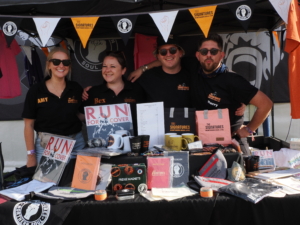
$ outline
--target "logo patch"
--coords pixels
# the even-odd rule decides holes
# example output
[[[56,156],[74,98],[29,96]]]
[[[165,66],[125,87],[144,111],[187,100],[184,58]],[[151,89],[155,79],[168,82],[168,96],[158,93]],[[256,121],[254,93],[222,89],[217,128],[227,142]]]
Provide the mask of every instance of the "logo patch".
[[[184,168],[182,164],[178,163],[174,163],[173,170],[173,177],[176,178],[180,178],[184,173]]]
[[[244,21],[249,19],[251,17],[252,13],[252,12],[251,8],[247,5],[242,5],[238,7],[236,11],[236,17],[240,20]]]
[[[15,35],[18,29],[17,28],[16,24],[14,22],[10,21],[9,21],[5,23],[4,24],[2,28],[2,29],[5,35],[10,36],[11,36]]]
[[[123,18],[119,20],[117,24],[117,29],[118,27],[119,32],[123,33],[127,33],[131,31],[132,29],[132,23],[129,19],[125,18]]]
[[[13,216],[14,220],[17,225],[22,225],[26,224],[30,225],[37,224],[42,225],[46,223],[49,217],[50,213],[51,205],[48,203],[37,200],[33,200],[35,201],[28,201],[17,203],[14,207],[13,212]]]
[[[187,87],[185,83],[181,84],[178,85],[178,90],[181,90],[188,91],[189,89],[188,85]]]

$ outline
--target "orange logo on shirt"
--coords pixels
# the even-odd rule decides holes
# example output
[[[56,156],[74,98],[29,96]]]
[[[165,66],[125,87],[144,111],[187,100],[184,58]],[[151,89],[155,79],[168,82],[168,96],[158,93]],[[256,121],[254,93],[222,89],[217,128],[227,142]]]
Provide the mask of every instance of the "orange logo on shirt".
[[[44,97],[46,98],[41,98],[37,99],[38,104],[41,103],[48,102],[48,97]]]
[[[75,99],[75,96],[71,97],[73,98],[68,98],[68,103],[78,103],[78,100]]]
[[[187,87],[185,83],[178,85],[178,90],[181,90],[188,91],[189,89],[188,85]]]
[[[216,98],[216,93],[210,93],[208,96],[208,98],[215,101],[220,102],[221,98],[217,97]]]
[[[134,103],[137,101],[135,99],[131,98],[125,98],[124,101],[126,103]]]
[[[105,101],[107,100],[103,99],[94,98],[94,104],[105,103],[107,102]]]

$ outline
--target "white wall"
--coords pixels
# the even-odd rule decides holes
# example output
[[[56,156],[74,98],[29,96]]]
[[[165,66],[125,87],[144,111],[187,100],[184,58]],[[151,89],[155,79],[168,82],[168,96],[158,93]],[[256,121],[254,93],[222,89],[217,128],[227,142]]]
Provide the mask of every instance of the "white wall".
[[[0,121],[0,142],[2,142],[2,149],[5,162],[5,171],[11,171],[18,167],[22,166],[26,164],[26,150],[23,132],[24,125],[22,120],[18,121]],[[288,134],[287,141],[289,142],[291,137],[300,137],[300,120],[296,120],[291,120],[290,113],[290,103],[279,103],[274,105],[274,122],[275,132],[274,137],[278,138],[285,141]],[[249,120],[252,116],[255,111],[255,107],[252,106],[248,106],[245,112],[245,120]],[[261,126],[258,131],[259,135],[263,135],[263,131]],[[291,121],[292,121],[290,131],[288,136],[289,127]]]

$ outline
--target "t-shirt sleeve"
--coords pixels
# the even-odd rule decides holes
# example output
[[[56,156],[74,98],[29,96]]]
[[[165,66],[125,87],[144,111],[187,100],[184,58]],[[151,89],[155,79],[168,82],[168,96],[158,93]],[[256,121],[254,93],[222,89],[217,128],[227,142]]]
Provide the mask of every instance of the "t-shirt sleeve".
[[[231,88],[230,88],[232,95],[237,101],[246,104],[244,105],[248,105],[251,100],[256,94],[258,91],[259,90],[248,82],[250,81],[248,81],[240,75],[236,74],[230,74],[229,76],[231,77],[230,82],[230,84]]]
[[[28,91],[26,95],[26,99],[25,100],[22,114],[22,118],[35,119],[36,119],[37,107],[36,109],[37,103],[37,88],[36,86],[32,86]]]

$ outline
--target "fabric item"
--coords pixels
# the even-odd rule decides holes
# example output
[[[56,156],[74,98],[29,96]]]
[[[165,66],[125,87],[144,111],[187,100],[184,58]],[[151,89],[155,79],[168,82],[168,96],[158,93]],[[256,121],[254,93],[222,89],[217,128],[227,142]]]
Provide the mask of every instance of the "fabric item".
[[[95,191],[92,191],[80,189],[69,187],[59,187],[53,186],[55,187],[52,187],[48,190],[47,195],[39,195],[39,193],[37,193],[37,196],[44,197],[44,198],[59,197],[62,199],[68,200],[72,200],[76,199],[85,198],[95,193]]]
[[[37,52],[36,51],[35,47],[32,47],[31,50],[31,62],[33,63],[30,63],[30,60],[25,56],[24,60],[25,62],[25,72],[28,80],[29,86],[30,88],[33,84],[42,82],[44,78],[43,76],[43,72],[41,64],[40,59]]]
[[[219,189],[220,188],[227,185],[232,183],[232,181],[230,181],[223,179],[218,178],[214,178],[199,176],[194,176],[194,179],[200,187],[209,187],[213,189],[214,191],[218,191]]]
[[[78,111],[82,101],[82,93],[83,89],[77,82],[71,81],[67,81],[66,87],[62,94],[61,98],[49,92],[46,86],[46,82],[49,78],[48,76],[44,81],[38,84],[33,85],[29,90],[26,96],[24,107],[22,115],[23,118],[35,119],[34,130],[38,132],[44,132],[67,136],[73,134],[78,133],[82,128],[82,123],[77,116]]]
[[[53,224],[58,225],[62,225],[64,221],[73,207],[77,203],[74,201],[65,202],[58,204],[51,204],[43,200],[34,200],[18,202],[14,201],[10,201],[5,203],[0,206],[0,218],[1,224],[13,224],[17,225],[26,224],[31,225],[35,224],[44,225]]]
[[[156,67],[146,71],[138,80],[138,81],[144,89],[146,93],[147,97],[147,102],[164,102],[164,107],[167,108],[175,107],[176,108],[182,108],[187,107],[191,108],[190,97],[190,77],[188,71],[184,69],[180,69],[182,70],[176,74],[168,74],[163,71],[162,67]]]
[[[32,180],[32,181],[17,187],[9,189],[1,190],[0,193],[1,194],[16,200],[19,201],[21,201],[25,199],[25,195],[29,194],[31,192],[41,192],[55,185],[55,183],[49,182],[43,182],[35,180]]]
[[[206,163],[202,166],[198,172],[199,176],[200,176],[225,179],[227,175],[227,162],[223,154],[220,150],[216,150],[210,157]]]
[[[106,86],[106,81],[102,84],[97,86],[93,86],[88,92],[89,96],[88,100],[84,101],[80,110],[81,113],[84,113],[84,106],[104,105],[124,103],[128,103],[130,105],[132,116],[134,131],[137,136],[136,105],[138,103],[142,103],[146,102],[146,96],[144,91],[140,85],[137,82],[133,83],[130,82],[123,77],[124,87],[122,91],[117,95],[115,95],[114,91],[110,89]]]
[[[82,132],[79,132],[75,135],[70,135],[68,136],[74,138],[74,140],[76,140],[75,144],[72,150],[72,153],[76,153],[78,150],[82,150],[86,145],[86,143],[83,136]],[[37,162],[40,162],[42,156],[45,148],[41,146],[40,142],[40,138],[39,135],[36,135],[35,143],[35,147],[36,153]],[[76,155],[71,155],[71,156],[68,161],[69,162],[71,158],[76,158]]]
[[[300,80],[299,76],[300,70],[299,64],[300,56],[300,11],[299,6],[297,0],[292,0],[290,4],[288,20],[287,28],[286,33],[286,39],[285,50],[289,55],[289,85],[290,93],[291,113],[292,119],[300,119],[300,103],[299,105],[300,97],[299,88],[300,84]]]
[[[239,75],[230,71],[221,69],[215,73],[210,77],[203,77],[202,70],[199,70],[199,64],[198,60],[194,57],[183,57],[182,60],[182,66],[188,70],[191,74],[191,87],[192,105],[198,110],[209,110],[213,109],[222,108],[220,109],[228,108],[229,112],[231,128],[231,133],[238,129],[243,123],[243,116],[236,116],[235,113],[236,109],[240,107],[241,103],[248,104],[258,91],[258,89],[250,84],[246,79]]]
[[[0,68],[2,72],[2,77],[0,80],[0,98],[13,98],[21,95],[21,89],[19,75],[18,68],[15,56],[19,54],[21,51],[21,49],[16,41],[17,40],[13,40],[9,48],[7,46],[5,38],[3,33],[0,29],[0,53],[1,51],[0,60]]]
[[[209,144],[213,143],[224,144],[230,144],[232,143],[231,138],[229,115],[228,109],[215,109],[217,110],[212,110],[196,111],[196,115],[197,133],[199,137],[203,144]]]
[[[134,68],[137,69],[140,67],[153,61],[156,60],[155,55],[154,57],[153,53],[156,48],[156,41],[157,37],[155,36],[148,36],[136,33],[135,35],[134,50]]]

